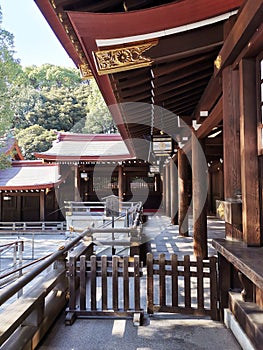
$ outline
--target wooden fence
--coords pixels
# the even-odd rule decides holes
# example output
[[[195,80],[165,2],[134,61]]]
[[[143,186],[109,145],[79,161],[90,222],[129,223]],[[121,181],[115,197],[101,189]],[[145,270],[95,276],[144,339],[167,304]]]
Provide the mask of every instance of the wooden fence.
[[[183,313],[201,315],[208,315],[214,320],[218,319],[217,302],[217,281],[216,258],[212,257],[208,260],[198,259],[190,262],[190,256],[185,256],[183,261],[179,261],[176,254],[171,254],[171,259],[167,260],[164,254],[160,254],[158,259],[154,259],[152,253],[147,253],[146,268],[141,265],[139,256],[130,257],[126,256],[122,258],[117,256],[110,258],[106,256],[98,257],[93,255],[88,261],[85,255],[80,256],[79,260],[73,257],[69,261],[69,268],[68,272],[70,291],[69,307],[67,311],[66,324],[73,324],[75,317],[114,317],[133,316],[135,324],[140,324],[146,307],[149,314],[157,312]]]
[[[182,261],[178,260],[177,255],[173,253],[168,261],[165,257],[165,254],[160,254],[158,259],[154,259],[152,254],[147,254],[147,311],[150,315],[155,312],[182,313],[186,314],[207,315],[214,320],[218,320],[217,299],[217,271],[216,267],[217,257],[210,257],[208,261],[198,258],[192,262],[189,255],[185,255]]]
[[[72,324],[75,318],[80,316],[83,317],[122,317],[133,316],[134,320],[134,324],[140,324],[143,316],[143,310],[141,307],[141,287],[142,267],[138,256],[131,258],[127,256],[121,258],[118,256],[113,256],[111,260],[107,256],[97,257],[94,254],[88,261],[83,254],[78,262],[72,257],[69,262],[69,291],[70,295],[69,306],[67,310],[66,324]],[[79,284],[79,297],[78,299],[76,291]],[[131,292],[131,285],[133,290]]]

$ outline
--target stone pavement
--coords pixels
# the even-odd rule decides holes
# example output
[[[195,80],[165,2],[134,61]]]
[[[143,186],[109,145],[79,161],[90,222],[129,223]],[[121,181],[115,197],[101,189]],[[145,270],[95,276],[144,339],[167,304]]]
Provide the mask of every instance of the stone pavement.
[[[43,350],[119,350],[117,349],[126,350],[189,350],[237,350],[241,348],[230,331],[220,322],[213,321],[206,317],[187,316],[178,314],[165,314],[145,315],[144,324],[139,327],[134,327],[131,319],[77,319],[72,326],[64,326],[65,315],[63,313],[59,318],[51,330],[38,349]],[[153,253],[158,254],[162,252],[166,253],[167,257],[172,253],[176,253],[181,258],[185,253],[193,256],[192,251],[192,230],[190,224],[190,233],[189,237],[180,237],[178,234],[178,226],[171,225],[168,218],[162,215],[150,217],[144,228],[145,232]],[[209,256],[215,254],[211,245],[211,238],[224,237],[224,223],[214,218],[209,218],[208,223]]]

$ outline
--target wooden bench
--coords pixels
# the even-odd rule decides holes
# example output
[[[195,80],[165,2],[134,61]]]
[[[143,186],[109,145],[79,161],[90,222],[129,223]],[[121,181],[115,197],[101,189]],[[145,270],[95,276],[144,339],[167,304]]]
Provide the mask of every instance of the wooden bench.
[[[223,318],[224,309],[229,308],[237,320],[240,326],[254,345],[258,346],[263,344],[263,265],[262,261],[263,253],[263,247],[248,247],[244,242],[238,241],[233,241],[222,239],[214,239],[213,244],[218,253],[219,273],[219,293],[221,316]]]

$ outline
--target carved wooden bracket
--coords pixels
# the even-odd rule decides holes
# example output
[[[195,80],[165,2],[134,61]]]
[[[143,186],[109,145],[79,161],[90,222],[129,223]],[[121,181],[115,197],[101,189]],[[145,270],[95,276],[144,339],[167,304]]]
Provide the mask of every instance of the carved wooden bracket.
[[[91,70],[88,64],[80,64],[79,67],[81,74],[82,79],[85,80],[93,78],[93,75]]]
[[[254,301],[253,294],[253,285],[251,281],[241,272],[239,270],[238,275],[239,279],[241,283],[243,290],[241,291],[241,295],[243,300],[248,302],[252,302]]]
[[[101,50],[93,52],[97,66],[98,74],[101,75],[119,72],[126,70],[135,69],[150,66],[154,61],[150,58],[146,57],[142,55],[145,51],[158,44],[158,40],[152,40],[147,42],[136,43],[136,45],[110,48],[106,50]]]

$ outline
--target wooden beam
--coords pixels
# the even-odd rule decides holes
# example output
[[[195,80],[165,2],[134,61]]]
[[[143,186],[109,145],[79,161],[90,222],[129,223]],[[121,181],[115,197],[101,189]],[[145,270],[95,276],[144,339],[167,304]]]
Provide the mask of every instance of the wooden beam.
[[[205,138],[212,130],[215,127],[219,125],[222,120],[223,98],[221,97],[213,109],[210,114],[201,125],[197,131],[196,134],[199,139],[201,138]]]
[[[241,158],[241,175],[242,197],[242,214],[243,234],[244,240],[248,246],[259,246],[262,244],[262,240],[260,226],[260,210],[259,187],[259,179],[257,137],[257,133],[256,88],[256,65],[255,60],[243,59],[240,64],[240,136]]]
[[[203,94],[192,116],[193,118],[199,122],[200,122],[201,118],[200,115],[200,111],[206,111],[210,112],[213,107],[220,96],[222,92],[222,88],[220,80],[217,76],[217,78],[212,77],[203,93]]]
[[[262,0],[247,0],[244,5],[230,33],[226,39],[224,44],[222,48],[219,53],[217,60],[218,64],[215,68],[215,76],[222,72],[222,69],[229,65],[233,64],[235,60],[247,44],[257,29],[262,23],[263,13],[263,4]]]

